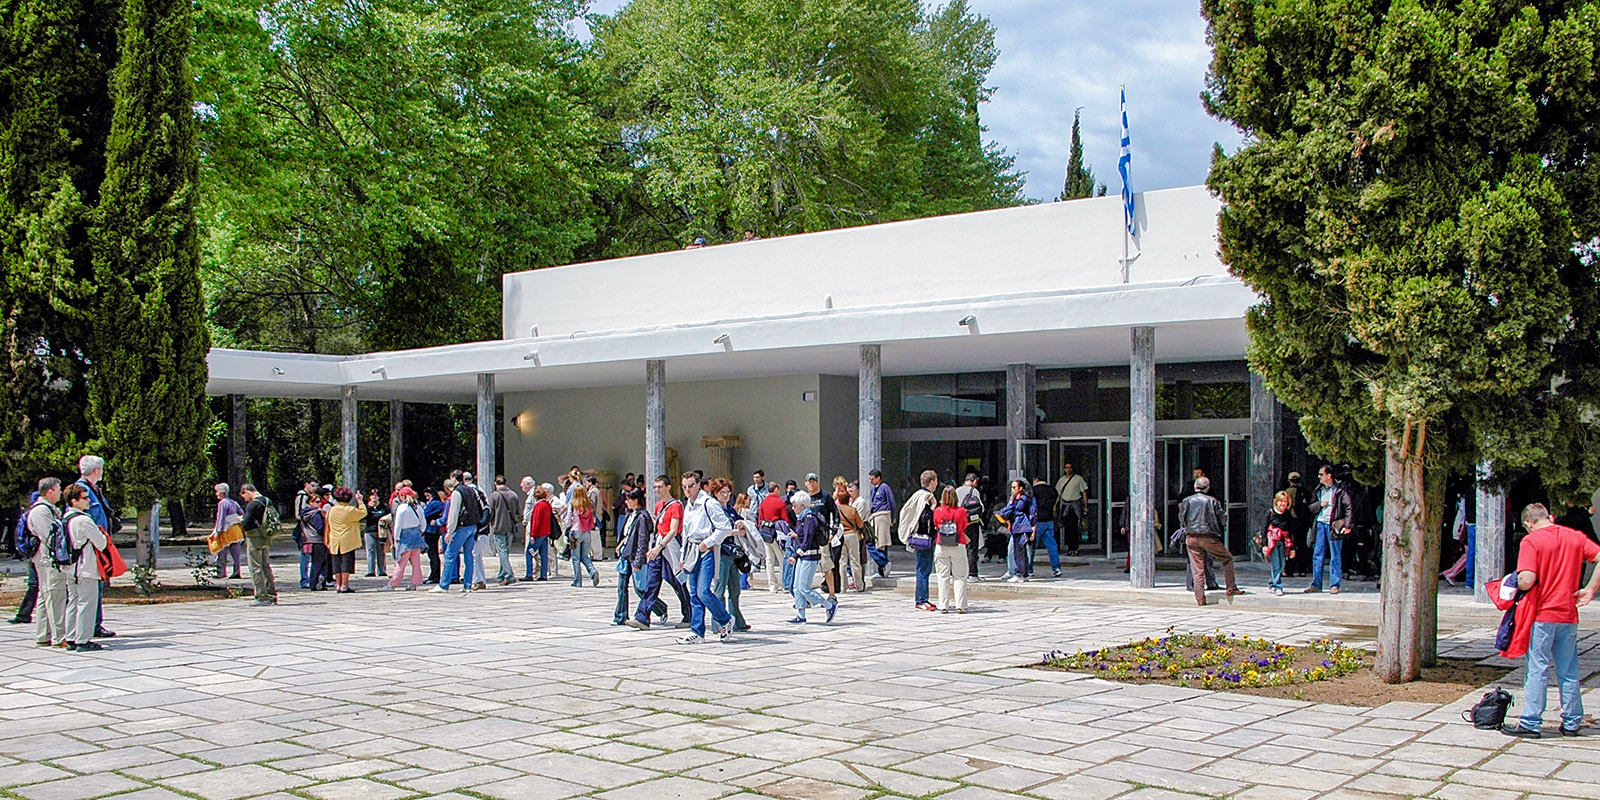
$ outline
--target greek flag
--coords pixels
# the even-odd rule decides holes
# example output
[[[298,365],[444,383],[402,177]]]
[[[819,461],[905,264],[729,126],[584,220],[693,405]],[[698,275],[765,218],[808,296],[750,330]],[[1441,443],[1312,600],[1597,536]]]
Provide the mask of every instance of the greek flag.
[[[1130,180],[1130,140],[1126,107],[1126,92],[1124,87],[1121,91],[1121,124],[1122,128],[1120,156],[1118,162],[1118,169],[1122,182],[1122,198],[1124,209],[1126,227],[1130,236],[1136,237],[1135,206]]]

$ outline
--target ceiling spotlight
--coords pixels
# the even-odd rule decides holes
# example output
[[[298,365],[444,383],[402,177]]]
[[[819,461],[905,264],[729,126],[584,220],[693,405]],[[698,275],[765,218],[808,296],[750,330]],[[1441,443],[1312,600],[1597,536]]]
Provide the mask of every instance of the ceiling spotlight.
[[[278,367],[272,367],[271,371],[275,375],[281,376],[285,375],[285,371]]]
[[[958,321],[958,325],[965,327],[973,325],[976,321],[975,315],[966,315]]]

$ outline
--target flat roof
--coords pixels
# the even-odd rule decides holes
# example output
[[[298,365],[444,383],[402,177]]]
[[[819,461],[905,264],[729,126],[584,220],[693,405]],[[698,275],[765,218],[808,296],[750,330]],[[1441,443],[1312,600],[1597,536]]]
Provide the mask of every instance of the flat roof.
[[[1127,363],[1130,326],[1155,326],[1159,359],[1168,362],[1243,358],[1245,346],[1244,312],[1259,299],[1246,285],[1227,274],[1217,255],[1216,216],[1221,206],[1203,186],[1137,194],[1141,233],[1129,263],[1130,282],[1122,283],[1122,222],[1119,197],[1105,197],[915,220],[542,269],[503,275],[503,339],[457,345],[345,356],[212,349],[207,393],[337,399],[343,386],[356,386],[361,399],[469,403],[475,399],[477,374],[494,373],[498,392],[643,384],[644,361],[666,359],[668,381],[707,380],[789,374],[857,374],[859,344],[881,344],[884,375],[996,370],[1011,362],[1050,366],[1097,366]]]

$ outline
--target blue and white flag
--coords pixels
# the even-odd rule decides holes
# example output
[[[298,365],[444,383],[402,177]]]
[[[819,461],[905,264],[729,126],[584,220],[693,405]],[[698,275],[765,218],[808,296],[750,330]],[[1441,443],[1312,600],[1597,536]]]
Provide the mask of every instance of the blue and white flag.
[[[1137,237],[1134,197],[1130,179],[1130,141],[1126,103],[1126,92],[1124,87],[1121,91],[1121,124],[1122,128],[1120,157],[1118,163],[1118,169],[1122,182],[1122,196],[1126,227],[1130,236]]]

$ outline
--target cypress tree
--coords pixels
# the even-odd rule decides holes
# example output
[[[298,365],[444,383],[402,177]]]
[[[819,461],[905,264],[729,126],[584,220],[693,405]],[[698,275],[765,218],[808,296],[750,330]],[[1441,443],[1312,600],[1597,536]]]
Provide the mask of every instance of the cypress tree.
[[[1062,201],[1103,195],[1107,192],[1104,184],[1097,184],[1094,174],[1084,163],[1082,142],[1080,132],[1080,110],[1074,110],[1069,157],[1063,191],[1057,199]]]
[[[195,491],[203,481],[208,430],[212,421],[204,393],[209,336],[204,324],[194,207],[197,182],[198,155],[188,58],[193,27],[192,7],[187,0],[129,0],[123,5],[118,62],[110,77],[113,116],[105,149],[105,180],[94,212],[93,259],[95,286],[91,354],[93,362],[89,394],[91,426],[122,499],[143,508],[159,497]]]
[[[103,176],[103,146],[109,124],[108,71],[115,62],[116,3],[87,0],[16,0],[0,8],[0,221],[0,380],[8,389],[7,403],[0,404],[0,491],[9,497],[22,493],[41,475],[67,472],[90,436],[85,414],[88,330],[85,324],[92,269],[88,236],[89,213]]]

